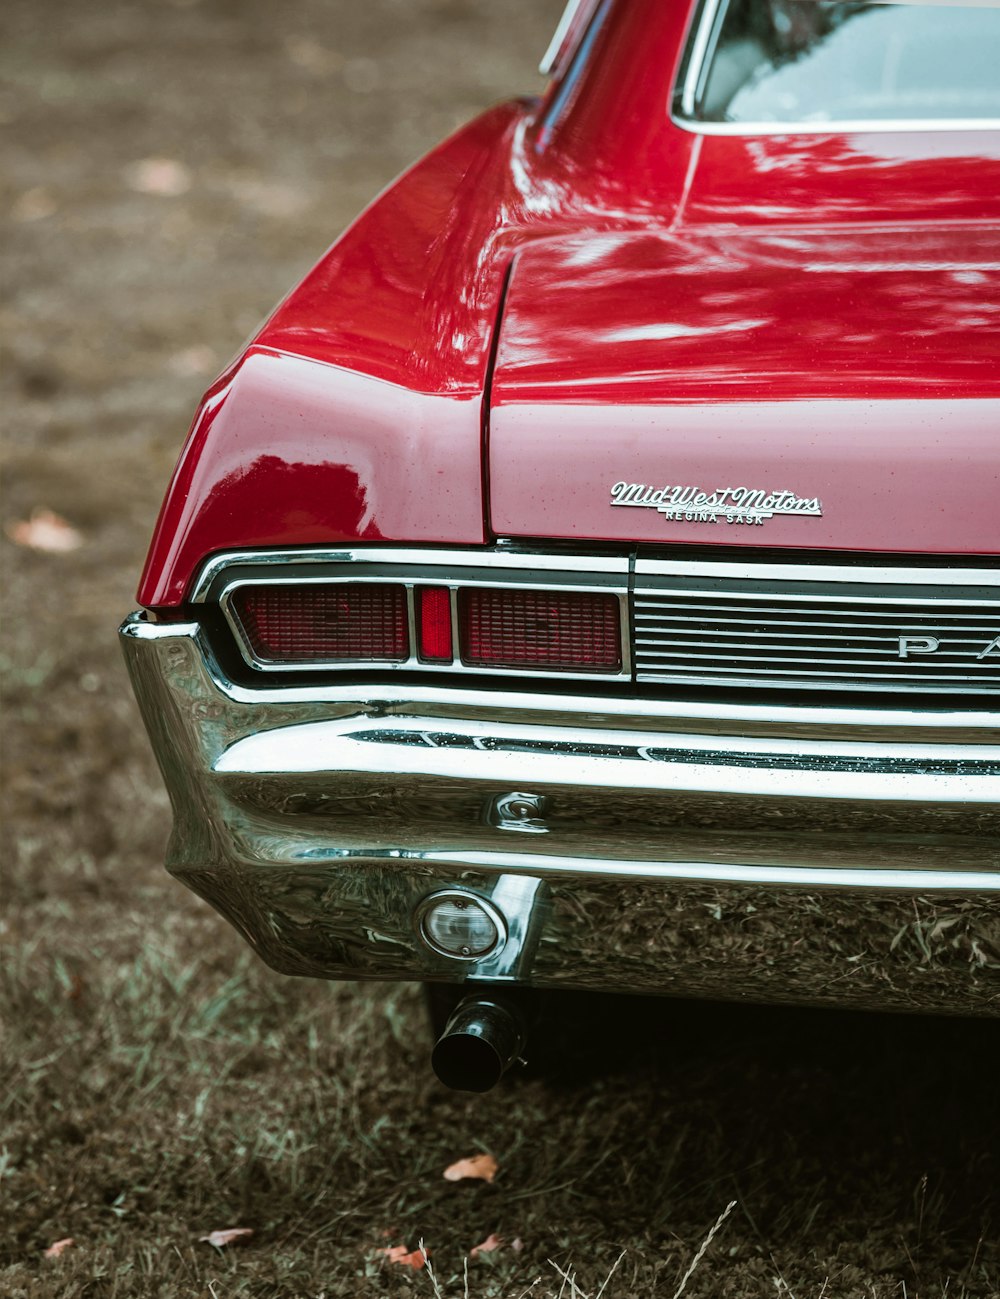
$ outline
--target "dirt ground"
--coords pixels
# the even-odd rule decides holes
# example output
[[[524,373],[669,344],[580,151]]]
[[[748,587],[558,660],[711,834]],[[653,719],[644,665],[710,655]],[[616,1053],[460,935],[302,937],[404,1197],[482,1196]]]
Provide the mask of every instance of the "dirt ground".
[[[278,1299],[377,1294],[595,1296],[624,1251],[604,1295],[987,1296],[1000,1294],[997,1025],[663,1006],[570,1017],[578,1032],[547,1077],[516,1080],[483,1100],[447,1095],[429,1076],[421,1001],[415,989],[338,986],[282,979],[261,967],[224,923],[161,871],[169,810],[119,662],[115,627],[128,610],[157,506],[198,394],[264,314],[370,197],[417,154],[485,104],[539,86],[534,67],[561,8],[560,0],[286,0],[281,6],[253,0],[6,0],[0,10],[3,524],[10,527],[47,507],[78,529],[83,544],[67,553],[36,552],[3,538],[4,767],[0,1124],[0,1299],[143,1296]],[[495,1184],[451,1185],[440,1174],[455,1157],[489,1150],[501,1165]],[[425,1240],[436,1275],[391,1264],[379,1250]],[[239,1225],[255,1234],[221,1252],[198,1237]],[[507,1243],[465,1263],[492,1232]],[[731,1200],[737,1202],[700,1258],[697,1253]],[[42,1254],[64,1237],[74,1240],[56,1259]]]

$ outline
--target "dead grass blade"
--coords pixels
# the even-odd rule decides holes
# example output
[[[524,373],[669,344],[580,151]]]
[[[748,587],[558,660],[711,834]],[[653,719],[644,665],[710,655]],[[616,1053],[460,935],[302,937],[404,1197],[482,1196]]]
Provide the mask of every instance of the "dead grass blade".
[[[715,1237],[722,1227],[736,1205],[737,1201],[733,1199],[719,1216],[705,1238],[684,1275],[677,1289],[674,1294],[673,1299],[679,1299]]]
[[[424,1267],[431,1282],[432,1288],[436,1299],[444,1299],[443,1293],[435,1274],[429,1258],[428,1252],[425,1247],[424,1240],[421,1238],[418,1242],[418,1250],[423,1259]]]
[[[627,1253],[627,1250],[623,1250],[614,1263],[608,1273],[604,1281],[597,1292],[596,1299],[601,1299],[610,1281]]]

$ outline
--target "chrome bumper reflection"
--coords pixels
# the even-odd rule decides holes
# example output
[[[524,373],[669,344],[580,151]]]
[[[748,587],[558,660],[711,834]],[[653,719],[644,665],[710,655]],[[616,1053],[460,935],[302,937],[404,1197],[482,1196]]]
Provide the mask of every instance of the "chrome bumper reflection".
[[[126,658],[175,810],[167,867],[229,918],[269,963],[286,972],[332,977],[511,980],[535,985],[993,1013],[1000,1009],[1000,730],[981,715],[835,714],[823,709],[755,718],[660,704],[441,689],[243,691],[225,682],[196,624],[156,626],[135,615],[121,629]],[[411,917],[427,893],[452,884],[503,902],[510,930],[522,936],[503,956],[471,965],[434,953],[419,939]]]

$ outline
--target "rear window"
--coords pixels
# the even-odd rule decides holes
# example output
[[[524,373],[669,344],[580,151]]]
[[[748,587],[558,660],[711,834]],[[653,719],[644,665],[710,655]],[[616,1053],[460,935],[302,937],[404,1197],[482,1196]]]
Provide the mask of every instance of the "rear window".
[[[691,37],[675,101],[675,114],[691,121],[739,126],[857,124],[924,122],[1000,124],[1000,8],[921,3],[872,3],[862,0],[707,0]]]

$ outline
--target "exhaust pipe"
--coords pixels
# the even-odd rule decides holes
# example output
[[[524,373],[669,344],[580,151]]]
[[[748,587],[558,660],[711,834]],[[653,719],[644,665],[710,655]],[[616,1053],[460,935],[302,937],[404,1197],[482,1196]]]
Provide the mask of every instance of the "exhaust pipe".
[[[526,1023],[515,1005],[496,997],[470,996],[459,1003],[432,1052],[431,1061],[435,1074],[444,1085],[455,1090],[483,1093],[495,1086],[513,1062],[521,1056],[526,1040]]]

